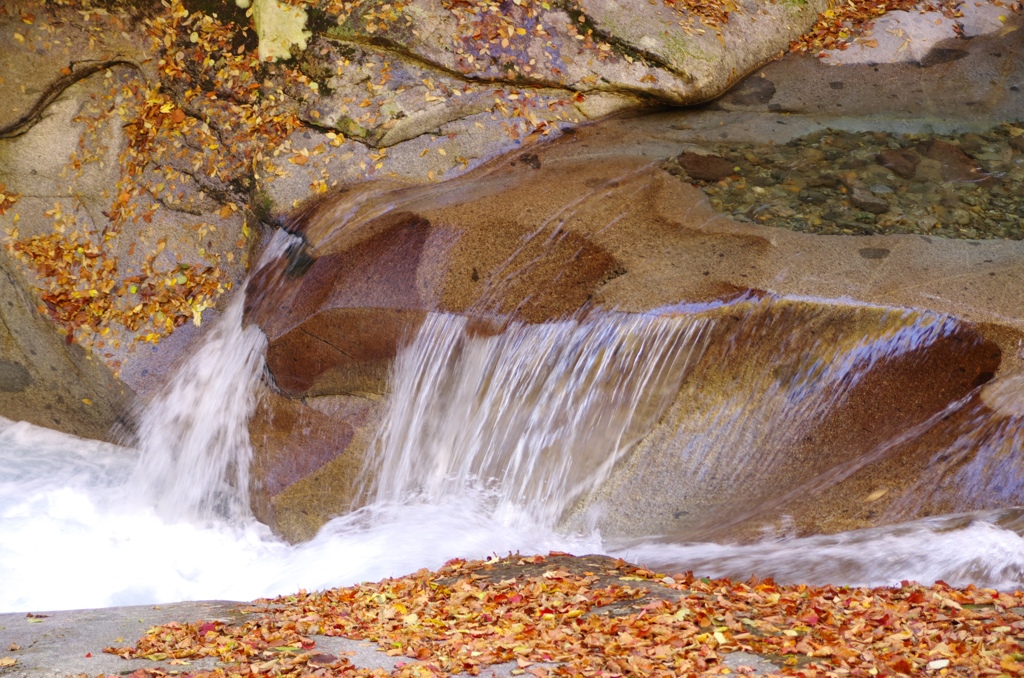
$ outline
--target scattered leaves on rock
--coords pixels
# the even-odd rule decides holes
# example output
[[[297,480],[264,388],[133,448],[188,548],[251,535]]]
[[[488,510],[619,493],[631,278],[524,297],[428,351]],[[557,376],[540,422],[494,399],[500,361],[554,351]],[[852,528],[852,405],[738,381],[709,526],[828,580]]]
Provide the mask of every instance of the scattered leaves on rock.
[[[141,270],[119,259],[120,242],[169,213],[235,220],[232,228],[250,232],[241,218],[266,183],[299,168],[311,175],[310,194],[323,193],[339,182],[327,167],[332,162],[358,166],[342,175],[355,181],[388,174],[389,155],[384,142],[396,121],[431,117],[438,107],[462,107],[501,123],[511,143],[529,142],[582,119],[590,92],[600,90],[598,71],[579,79],[564,72],[568,61],[645,63],[644,57],[600,34],[579,0],[441,0],[438,7],[455,21],[452,35],[435,36],[454,54],[451,72],[405,73],[388,51],[416,33],[412,0],[288,0],[307,9],[320,27],[304,58],[282,63],[260,62],[250,15],[231,5],[217,8],[197,0],[166,0],[139,10],[94,0],[58,0],[23,4],[14,38],[17,49],[41,51],[60,43],[64,21],[57,9],[69,9],[89,36],[114,32],[134,41],[141,36],[152,59],[102,76],[106,90],[75,117],[83,132],[64,172],[70,182],[91,164],[107,162],[112,125],[122,128],[127,142],[117,152],[119,178],[104,196],[109,205],[89,223],[75,223],[70,196],[51,234],[8,232],[9,250],[40,277],[41,310],[59,324],[71,339],[100,350],[114,340],[108,333],[126,331],[132,340],[156,341],[189,318],[197,320],[227,286],[224,268],[245,256],[246,237],[236,239],[237,253],[221,244],[208,248],[200,232],[208,233],[219,224],[198,224],[187,253],[172,241],[175,258],[190,268],[174,272],[173,264]],[[791,45],[796,52],[844,46],[872,20],[891,10],[912,8],[913,0],[848,0],[825,11],[811,30]],[[661,5],[678,12],[681,32],[718,30],[743,8],[732,0],[662,0]],[[440,180],[466,170],[472,161],[460,154],[452,134],[439,136],[421,150],[430,159],[423,180]],[[22,197],[0,185],[0,216],[26,208]],[[332,91],[358,74],[366,96],[332,98]],[[295,133],[314,128],[328,130],[323,143],[300,147]],[[953,0],[936,0],[928,6],[956,16]],[[560,53],[567,44],[580,51],[571,55]]]
[[[958,0],[936,0],[928,3],[917,0],[830,0],[830,8],[819,15],[818,19],[810,30],[791,43],[790,52],[817,52],[828,49],[845,50],[875,20],[889,12],[898,10],[923,12],[928,11],[939,11],[950,17],[963,16],[957,8]]]
[[[5,184],[0,183],[0,215],[5,214],[7,210],[14,206],[18,201],[21,196],[19,194],[7,191]]]
[[[731,581],[696,578],[688,573],[668,576],[602,556],[575,557],[555,554],[486,561],[452,561],[436,572],[422,570],[407,577],[268,600],[249,610],[251,620],[236,626],[219,621],[168,624],[151,629],[134,647],[108,648],[104,651],[128,658],[191,660],[214,656],[221,662],[216,669],[186,676],[389,676],[383,669],[356,668],[348,659],[317,651],[316,636],[337,636],[372,641],[389,655],[406,658],[390,676],[445,676],[462,672],[473,675],[494,664],[516,661],[513,675],[556,676],[690,676],[733,673],[722,662],[732,652],[756,653],[779,668],[777,675],[821,676],[970,675],[1014,676],[1024,674],[1024,595],[971,587],[956,589],[942,583],[927,587],[905,582],[894,588],[782,586],[770,580]],[[138,677],[167,675],[163,668],[133,673]]]
[[[39,290],[41,302],[40,312],[50,317],[64,332],[69,341],[76,336],[86,344],[94,334],[105,338],[117,324],[133,332],[145,328],[144,340],[154,343],[188,320],[200,325],[202,311],[212,306],[229,285],[218,266],[212,265],[199,269],[181,263],[173,270],[157,271],[153,262],[164,249],[164,240],[146,260],[142,272],[127,276],[120,275],[117,260],[81,233],[58,233],[15,240],[7,246],[15,257],[30,266],[48,286]]]

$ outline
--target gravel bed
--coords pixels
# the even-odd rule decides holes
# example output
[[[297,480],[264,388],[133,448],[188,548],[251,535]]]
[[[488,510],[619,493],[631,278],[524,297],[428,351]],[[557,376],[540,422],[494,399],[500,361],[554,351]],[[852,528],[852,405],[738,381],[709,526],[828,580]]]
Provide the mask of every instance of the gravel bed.
[[[850,234],[911,233],[962,239],[1024,239],[1024,125],[1004,123],[982,134],[938,135],[901,135],[878,132],[855,133],[827,130],[796,139],[786,144],[703,144],[665,162],[665,169],[703,188],[715,208],[739,221],[753,222],[819,234]]]

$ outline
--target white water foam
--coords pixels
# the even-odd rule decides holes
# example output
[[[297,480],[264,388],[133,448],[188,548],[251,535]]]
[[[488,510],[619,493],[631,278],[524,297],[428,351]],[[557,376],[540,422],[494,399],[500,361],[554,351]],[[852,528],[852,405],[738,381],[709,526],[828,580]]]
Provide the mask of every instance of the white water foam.
[[[471,492],[431,506],[390,507],[387,522],[375,521],[368,509],[332,520],[312,541],[293,547],[274,538],[266,527],[251,519],[233,522],[210,520],[194,522],[168,520],[153,507],[140,508],[122,500],[137,457],[135,451],[61,434],[24,423],[4,422],[0,427],[0,612],[22,612],[209,599],[243,600],[374,580],[408,573],[423,567],[437,568],[452,557],[481,558],[515,551],[547,553],[550,549],[587,552],[601,549],[598,540],[567,537],[523,523],[516,530],[489,515],[483,508],[490,500]]]
[[[498,337],[469,337],[462,326],[440,374],[430,374],[414,343],[401,357],[396,391],[412,398],[393,401],[392,427],[381,442],[398,456],[433,450],[441,471],[380,488],[372,505],[329,522],[311,542],[295,546],[282,543],[246,514],[237,490],[244,485],[249,450],[244,425],[263,362],[259,337],[244,341],[240,313],[228,312],[187,369],[157,404],[177,426],[154,425],[142,439],[151,441],[143,453],[48,431],[22,423],[0,422],[0,611],[34,611],[207,599],[248,599],[355,583],[435,567],[454,557],[479,558],[515,552],[609,552],[675,571],[689,569],[700,575],[773,576],[780,580],[886,585],[905,578],[1016,588],[1024,586],[1024,543],[1021,526],[981,513],[974,520],[934,521],[828,537],[767,541],[747,546],[664,544],[653,538],[621,548],[603,543],[598,533],[566,534],[557,530],[557,520],[576,497],[604,477],[602,467],[591,460],[572,470],[551,463],[544,451],[561,450],[559,437],[577,435],[613,458],[629,445],[636,423],[658,414],[663,404],[660,394],[683,377],[698,332],[685,322],[621,318],[534,328],[513,327]],[[610,418],[604,405],[649,390],[647,394]],[[147,472],[147,502],[125,501]],[[465,394],[469,409],[451,408],[455,393]],[[471,460],[501,440],[494,456]],[[428,323],[427,346],[441,334]],[[395,421],[408,421],[411,431],[394,429]],[[489,362],[497,360],[510,366],[506,373]],[[530,449],[515,447],[523,433]],[[403,497],[402,488],[419,488]],[[202,453],[182,449],[195,444]]]
[[[553,550],[582,554],[606,552],[673,572],[690,569],[700,576],[773,577],[782,582],[890,585],[906,579],[1013,588],[1024,586],[1024,541],[1017,530],[999,526],[995,515],[978,514],[976,521],[961,520],[955,527],[936,518],[913,524],[826,537],[767,541],[747,546],[647,542],[619,548],[603,544],[598,534],[566,535],[532,522],[527,514],[512,520],[493,514],[494,497],[472,489],[435,503],[369,508],[333,520],[310,542],[294,546],[277,541],[264,526],[249,520],[239,524],[170,522],[151,509],[131,509],[119,497],[135,461],[133,451],[64,435],[22,423],[0,425],[0,612],[22,612],[209,599],[243,600],[370,581],[439,566],[453,557],[480,558],[512,552],[543,553]]]
[[[1021,534],[1020,508],[936,517],[895,525],[836,534],[766,541],[747,545],[699,543],[687,544],[643,543],[617,550],[621,557],[672,572],[691,570],[699,575],[744,580],[753,576],[774,578],[778,583],[841,584],[856,586],[893,586],[904,580],[932,583],[940,580],[954,586],[976,585],[1005,590],[1020,590],[1024,584],[1024,538]],[[1012,529],[1002,526],[1002,522],[1013,522]]]
[[[249,515],[248,492],[251,455],[247,424],[255,406],[256,387],[261,377],[266,346],[266,337],[255,325],[242,329],[243,301],[240,294],[228,307],[221,322],[211,331],[200,351],[193,354],[167,387],[145,410],[140,421],[139,447],[143,452],[130,483],[131,492],[141,505],[156,501],[158,512],[173,520],[207,520],[216,517],[238,520]]]

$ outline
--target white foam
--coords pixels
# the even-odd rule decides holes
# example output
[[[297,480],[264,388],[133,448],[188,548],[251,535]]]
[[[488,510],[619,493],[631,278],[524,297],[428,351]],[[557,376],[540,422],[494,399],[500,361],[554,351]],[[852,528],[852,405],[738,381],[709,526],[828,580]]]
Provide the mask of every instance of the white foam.
[[[365,510],[333,520],[311,542],[293,547],[274,538],[264,526],[250,520],[235,524],[208,520],[200,524],[165,519],[152,508],[141,509],[121,500],[135,454],[126,450],[19,423],[0,432],[0,608],[1,612],[71,609],[209,599],[250,600],[257,597],[291,593],[301,588],[312,590],[405,574],[423,567],[437,568],[452,557],[479,558],[516,551],[597,550],[597,540],[574,539],[537,528],[521,517],[516,528],[489,515],[484,508],[491,499],[469,493],[435,505],[409,505]]]
[[[1016,588],[1024,582],[1024,546],[1017,519],[1003,523],[989,514],[806,539],[765,541],[754,545],[665,544],[652,537],[621,549],[603,543],[596,531],[568,535],[558,530],[559,519],[578,497],[603,483],[608,468],[662,412],[700,352],[702,324],[685,319],[618,315],[538,326],[512,326],[496,337],[472,336],[459,318],[431,317],[422,335],[397,359],[390,427],[381,435],[382,464],[374,475],[387,478],[367,507],[329,522],[309,543],[293,546],[279,541],[248,514],[245,496],[250,454],[246,426],[263,363],[263,338],[257,330],[242,328],[240,303],[233,305],[143,419],[142,452],[81,439],[24,424],[0,421],[0,611],[37,611],[209,599],[240,600],[357,583],[439,566],[450,559],[558,550],[580,554],[607,551],[659,567],[744,578],[752,574],[785,580],[880,585],[908,579]],[[853,351],[841,375],[878,352]],[[912,332],[892,345],[903,351],[923,336]]]
[[[169,522],[152,510],[135,510],[121,500],[134,452],[18,423],[0,429],[0,612],[20,612],[209,599],[242,600],[376,580],[439,566],[453,557],[480,558],[512,552],[541,553],[556,550],[580,554],[608,552],[669,570],[692,570],[703,576],[774,576],[781,581],[885,585],[908,579],[930,583],[938,579],[1010,589],[1024,586],[1024,540],[1014,531],[998,527],[988,514],[952,525],[936,518],[905,526],[823,537],[772,541],[746,546],[644,543],[612,550],[596,534],[564,535],[537,523],[526,512],[494,514],[494,496],[471,490],[432,503],[376,506],[333,520],[310,542],[292,547],[273,538],[264,526],[249,520],[241,524]]]

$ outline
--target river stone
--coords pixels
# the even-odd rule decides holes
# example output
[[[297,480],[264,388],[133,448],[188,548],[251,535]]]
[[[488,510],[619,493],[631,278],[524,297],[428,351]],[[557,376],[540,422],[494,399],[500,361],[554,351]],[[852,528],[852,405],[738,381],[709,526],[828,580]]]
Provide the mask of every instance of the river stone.
[[[941,173],[943,181],[968,182],[977,183],[984,186],[990,186],[996,184],[999,179],[989,174],[957,145],[949,142],[935,139],[923,142],[917,146],[917,150],[923,157],[931,159],[941,163]]]
[[[689,103],[713,98],[757,65],[770,58],[812,24],[817,14],[827,6],[824,2],[778,3],[749,1],[736,4],[726,23],[709,27],[685,11],[657,3],[625,6],[603,0],[584,0],[568,11],[553,5],[548,10],[525,4],[510,6],[503,23],[528,30],[499,36],[499,26],[487,23],[487,13],[478,14],[471,6],[448,8],[438,0],[416,0],[395,8],[394,17],[385,18],[361,6],[339,16],[338,26],[326,29],[324,36],[363,44],[368,41],[407,50],[424,62],[471,80],[507,81],[512,73],[521,82],[544,86],[556,83],[570,90],[639,92],[673,103]]]
[[[905,149],[887,149],[880,152],[876,158],[879,164],[889,169],[899,176],[908,179],[913,177],[916,170],[917,165],[920,161],[920,157],[913,150]]]
[[[414,0],[382,15],[368,7],[354,6],[315,24],[308,48],[297,57],[299,68],[314,81],[316,88],[285,88],[300,104],[302,118],[310,127],[296,131],[284,145],[295,151],[330,148],[335,152],[316,151],[294,164],[291,153],[273,154],[274,169],[260,187],[278,213],[309,197],[309,186],[333,186],[385,176],[418,182],[451,179],[521,145],[556,136],[572,126],[657,102],[675,105],[712,100],[789,45],[828,4],[821,1],[776,3],[751,0],[737,4],[725,23],[708,26],[684,10],[658,4],[630,5],[627,13],[618,3],[589,0],[569,9],[514,3],[498,23],[470,5],[449,7],[438,0]],[[764,98],[771,82],[758,83],[758,97]],[[341,136],[324,137],[324,130]]]
[[[850,200],[853,205],[858,208],[874,214],[883,214],[889,210],[889,205],[886,200],[875,195],[871,191],[860,188],[854,188],[850,194]]]
[[[687,152],[678,156],[676,160],[690,178],[701,181],[719,181],[733,173],[733,163],[726,159],[715,155]]]

